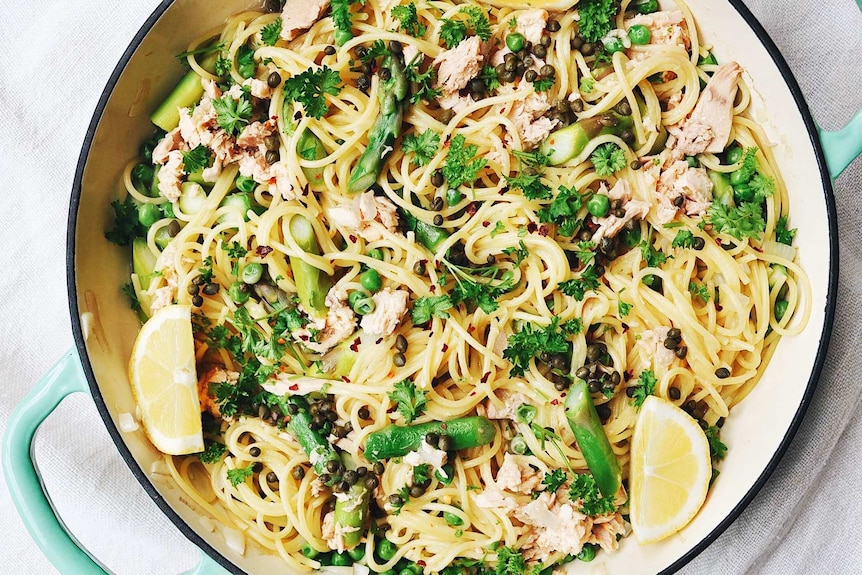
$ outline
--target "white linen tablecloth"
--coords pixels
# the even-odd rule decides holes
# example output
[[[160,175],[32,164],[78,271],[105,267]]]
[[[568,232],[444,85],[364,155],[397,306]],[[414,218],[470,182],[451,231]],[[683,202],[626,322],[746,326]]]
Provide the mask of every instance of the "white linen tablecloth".
[[[68,200],[80,147],[93,111],[109,75],[133,35],[159,2],[155,0],[92,0],[27,2],[3,0],[0,16],[0,306],[0,435],[15,405],[72,343],[65,284],[65,241]],[[799,432],[775,474],[742,516],[708,549],[684,569],[683,573],[862,573],[862,539],[856,525],[862,511],[858,484],[862,462],[862,410],[859,405],[862,371],[862,207],[862,162],[856,162],[836,183],[841,252],[841,276],[834,334],[818,391]],[[91,400],[80,393],[64,402],[42,428],[37,440],[37,459],[52,498],[74,535],[117,574],[169,574],[184,571],[196,563],[197,552],[146,496],[116,451]],[[812,1],[745,0],[786,56],[820,125],[830,130],[842,126],[862,105],[862,33],[862,15],[853,0]],[[11,503],[5,483],[0,480],[0,556],[5,574],[48,574],[57,573],[31,541]]]

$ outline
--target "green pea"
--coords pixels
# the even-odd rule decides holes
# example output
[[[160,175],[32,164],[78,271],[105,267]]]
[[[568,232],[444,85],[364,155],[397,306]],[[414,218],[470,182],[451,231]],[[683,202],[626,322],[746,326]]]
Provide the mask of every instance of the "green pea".
[[[750,176],[742,170],[736,170],[730,174],[731,185],[736,186],[750,182]]]
[[[734,186],[734,199],[737,203],[745,202],[749,202],[753,201],[755,196],[754,192],[750,186],[746,184],[742,184]]]
[[[444,512],[443,516],[446,522],[451,526],[460,526],[464,524],[463,518],[458,515],[454,514],[450,512]]]
[[[610,209],[610,204],[608,196],[601,194],[594,194],[587,203],[587,208],[590,214],[596,217],[606,217]]]
[[[367,295],[361,291],[357,290],[351,292],[348,297],[348,303],[352,309],[355,306],[358,300],[363,299],[367,297]]]
[[[398,575],[421,575],[423,570],[414,564],[410,564],[403,568],[399,571]]]
[[[359,315],[367,315],[373,313],[376,307],[375,302],[368,296],[357,299],[352,307],[355,313]]]
[[[451,484],[454,480],[454,466],[450,463],[446,463],[442,468],[435,471],[434,476],[442,485],[447,486]]]
[[[165,218],[175,218],[174,207],[173,203],[169,201],[163,203],[159,206]]]
[[[371,293],[376,292],[380,290],[382,286],[382,281],[378,272],[373,269],[367,269],[360,277],[360,284]]]
[[[391,569],[381,573],[380,575],[398,575],[397,571],[393,570],[395,569]]]
[[[228,294],[232,301],[237,305],[241,305],[248,301],[250,297],[250,290],[247,285],[241,282],[235,282],[229,287]]]
[[[244,283],[252,285],[257,283],[261,280],[264,270],[262,264],[255,262],[253,262],[248,264],[243,268],[241,276]]]
[[[146,191],[152,186],[154,175],[154,168],[150,165],[141,163],[135,166],[132,170],[131,174],[133,183],[141,192],[146,194]]]
[[[734,145],[727,150],[726,155],[726,160],[727,164],[735,164],[741,161],[744,154],[743,150],[740,146]]]
[[[335,41],[338,46],[340,46],[352,39],[353,35],[351,31],[347,30],[342,30],[340,29],[335,31],[334,36]]]
[[[534,405],[524,404],[517,408],[516,412],[517,420],[522,423],[528,424],[532,423],[533,420],[537,414],[537,409]]]
[[[367,256],[377,260],[381,261],[385,258],[384,257],[383,251],[377,248],[373,248],[375,249],[372,249],[367,252]]]
[[[511,452],[520,455],[526,454],[529,449],[527,444],[523,437],[519,434],[514,436],[510,441],[509,447]]]
[[[256,183],[253,178],[243,176],[239,175],[236,179],[235,185],[240,191],[248,193],[252,192],[256,188]]]
[[[589,562],[595,559],[596,554],[596,550],[594,545],[590,544],[585,544],[582,549],[577,555],[576,558],[581,561]]]
[[[456,205],[462,201],[464,197],[463,193],[459,190],[455,189],[449,189],[446,194],[446,199],[447,203],[450,207]]]
[[[686,156],[686,161],[690,168],[696,168],[699,166],[699,162],[695,156]]]
[[[505,41],[508,48],[513,52],[517,52],[521,51],[524,47],[525,43],[525,37],[521,34],[516,32],[508,35],[507,36]]]
[[[622,239],[624,244],[629,248],[634,247],[640,243],[641,239],[641,229],[639,225],[636,225],[636,227],[630,230],[624,230],[622,234]]]
[[[639,13],[644,14],[648,14],[656,12],[659,10],[658,0],[642,0],[637,3],[637,8]]]
[[[625,50],[625,47],[622,40],[616,37],[614,37],[603,41],[606,52],[611,54]]]
[[[387,539],[381,539],[377,546],[377,553],[381,560],[385,561],[389,561],[396,555],[397,551],[396,545]]]
[[[149,203],[143,203],[138,208],[138,219],[140,224],[148,228],[161,218],[161,211],[156,204]]]
[[[774,314],[777,321],[781,321],[785,315],[789,306],[789,302],[785,300],[777,300],[774,305]]]
[[[317,558],[320,554],[320,552],[309,544],[307,543],[302,546],[300,553],[304,556],[312,559]]]
[[[357,546],[347,551],[348,554],[353,561],[359,561],[364,558],[366,551],[364,545],[357,545]]]
[[[628,36],[633,45],[644,45],[649,44],[651,37],[651,31],[647,26],[639,24],[631,27],[628,31]]]
[[[349,566],[353,564],[352,558],[346,553],[333,553],[331,561],[332,566]]]
[[[717,61],[714,55],[710,52],[706,57],[700,57],[697,65],[717,65]]]

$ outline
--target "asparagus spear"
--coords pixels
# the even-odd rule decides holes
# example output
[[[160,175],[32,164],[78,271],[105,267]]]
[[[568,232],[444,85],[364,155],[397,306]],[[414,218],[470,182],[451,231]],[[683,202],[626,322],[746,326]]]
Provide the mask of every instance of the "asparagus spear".
[[[300,135],[297,144],[297,151],[300,157],[306,160],[318,160],[326,157],[326,151],[322,143],[311,130],[305,129]],[[311,188],[317,190],[323,183],[324,167],[312,168],[303,167],[302,170]]]
[[[333,447],[321,433],[311,428],[312,418],[309,412],[307,402],[300,396],[292,396],[286,402],[295,405],[298,409],[297,413],[291,415],[288,425],[288,429],[295,437],[308,456],[311,463],[318,475],[326,474],[326,464],[331,461],[340,461],[339,455]]]
[[[543,154],[549,155],[551,165],[559,165],[581,154],[591,139],[597,136],[609,134],[620,135],[623,131],[632,129],[633,123],[631,115],[625,116],[612,110],[600,116],[583,119],[571,125],[551,133],[541,144],[541,150]]]
[[[152,115],[151,120],[155,125],[168,132],[179,126],[179,108],[192,107],[200,101],[204,93],[200,75],[192,69],[186,74]],[[201,66],[210,72],[216,61],[218,54],[214,53],[209,55],[201,61]]]
[[[388,54],[384,57],[382,67],[390,70],[391,78],[382,84],[378,94],[380,105],[380,115],[370,130],[368,146],[353,171],[348,184],[348,192],[353,193],[367,190],[375,183],[381,171],[383,163],[396,139],[400,136],[404,111],[408,102],[409,86],[403,62],[400,55]]]
[[[445,422],[437,421],[409,426],[390,425],[368,436],[365,447],[365,457],[370,461],[374,461],[396,457],[401,457],[421,446],[425,436],[430,433],[445,434],[451,439],[453,451],[486,445],[492,441],[496,432],[494,425],[485,417],[474,416],[452,420]]]
[[[431,251],[436,253],[437,248],[450,236],[449,232],[443,228],[440,228],[426,223],[419,220],[408,211],[403,211],[402,214],[407,224],[408,229],[414,232],[416,240]]]
[[[613,499],[620,489],[622,479],[619,461],[614,453],[605,433],[589,392],[587,384],[584,380],[576,379],[570,390],[565,402],[565,415],[577,441],[578,446],[604,498]]]
[[[713,195],[715,200],[720,202],[729,208],[735,206],[734,197],[734,193],[729,176],[726,174],[711,170],[707,170],[708,175],[713,184]]]
[[[307,263],[299,257],[290,257],[290,263],[300,301],[308,313],[319,318],[325,317],[327,312],[325,297],[332,285],[331,278],[318,268]],[[316,255],[320,255],[320,248],[311,223],[304,216],[296,215],[291,220],[289,228],[291,234],[296,242],[304,251]]]
[[[347,549],[352,549],[360,542],[365,530],[366,520],[369,516],[369,506],[371,493],[362,477],[357,482],[344,494],[337,497],[334,510],[334,519],[336,527],[336,533],[341,533],[343,545]],[[356,463],[349,455],[343,454],[342,459],[345,469],[356,469]]]

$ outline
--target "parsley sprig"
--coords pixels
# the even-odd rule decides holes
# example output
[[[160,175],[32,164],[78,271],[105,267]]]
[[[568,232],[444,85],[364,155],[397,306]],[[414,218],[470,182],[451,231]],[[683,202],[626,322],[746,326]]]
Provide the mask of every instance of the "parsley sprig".
[[[595,168],[596,174],[600,176],[609,176],[624,168],[627,163],[625,153],[620,147],[613,143],[606,143],[596,148],[593,152],[590,158]]]
[[[272,46],[276,44],[279,39],[282,30],[283,22],[281,17],[279,17],[274,21],[261,29],[261,39],[266,46]]]
[[[434,317],[445,319],[449,317],[448,311],[453,305],[451,298],[447,295],[439,296],[427,296],[418,298],[413,304],[411,311],[411,320],[414,325],[423,325],[429,321]]]
[[[424,36],[428,28],[419,21],[416,4],[412,1],[406,5],[401,5],[393,7],[391,11],[392,16],[399,21],[399,25],[401,30],[415,37],[420,38]]]
[[[560,318],[555,316],[547,326],[541,327],[531,323],[527,324],[519,331],[508,338],[508,344],[503,353],[503,357],[511,362],[510,377],[519,377],[524,375],[532,359],[541,352],[545,352],[549,354],[560,354],[569,352],[569,336],[583,331],[583,322],[578,318],[560,324]]]
[[[651,370],[644,370],[640,375],[637,383],[634,387],[631,404],[637,408],[641,407],[647,397],[654,394],[655,387],[658,381]]]
[[[244,126],[248,124],[251,118],[252,112],[251,94],[248,90],[244,89],[237,100],[230,95],[226,94],[220,98],[213,100],[213,105],[217,115],[217,119],[219,126],[225,130],[229,135],[234,136],[238,135]]]
[[[537,212],[540,222],[557,224],[559,235],[569,237],[574,236],[584,222],[577,216],[583,205],[583,200],[574,187],[560,186],[552,202]]]
[[[456,46],[467,37],[468,29],[478,36],[484,41],[487,41],[492,35],[489,21],[487,15],[480,7],[473,5],[462,6],[458,14],[463,14],[467,16],[466,21],[462,19],[442,19],[440,36],[447,48],[451,49]]]
[[[475,157],[479,147],[474,144],[466,144],[466,137],[462,134],[456,134],[449,142],[449,151],[442,172],[451,189],[456,189],[465,184],[472,185],[478,177],[479,172],[488,164],[484,158]]]
[[[402,143],[402,148],[405,153],[413,153],[415,156],[411,159],[411,163],[417,166],[423,166],[429,163],[436,154],[438,150],[440,139],[440,135],[430,128],[419,134],[408,134],[404,136]]]
[[[587,515],[594,516],[615,512],[616,508],[612,500],[603,498],[592,475],[584,474],[578,474],[571,483],[570,488],[570,496],[572,500],[581,500],[581,512]]]
[[[404,380],[395,384],[393,391],[388,393],[388,398],[396,404],[398,412],[404,417],[406,423],[410,423],[423,414],[427,405],[426,394],[424,391],[418,390],[413,382],[408,380]]]
[[[579,16],[579,33],[585,42],[594,43],[598,41],[609,33],[614,26],[614,19],[618,10],[618,5],[612,0],[582,0],[577,4],[577,9]]]
[[[327,65],[316,70],[308,69],[300,74],[287,79],[284,83],[284,89],[286,101],[299,102],[303,107],[307,115],[319,119],[327,113],[329,108],[325,98],[326,94],[337,96],[342,89],[340,76],[337,71],[330,69]]]
[[[548,473],[546,472],[543,478],[542,483],[550,493],[556,493],[561,486],[568,480],[568,476],[564,469],[555,469]]]

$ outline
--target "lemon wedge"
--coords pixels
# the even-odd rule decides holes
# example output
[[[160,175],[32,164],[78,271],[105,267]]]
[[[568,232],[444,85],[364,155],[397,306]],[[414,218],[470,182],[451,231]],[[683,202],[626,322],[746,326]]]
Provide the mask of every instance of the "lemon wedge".
[[[630,518],[636,539],[642,544],[657,542],[681,530],[697,513],[705,501],[712,472],[708,441],[698,423],[681,409],[661,398],[649,396],[643,404],[636,423],[631,448],[630,481]]]
[[[165,454],[180,455],[199,452],[204,449],[196,372],[194,344],[192,330],[190,305],[171,305],[161,309],[145,323],[138,335],[133,348],[129,366],[129,377],[134,395],[140,410],[143,426],[154,446]]]

